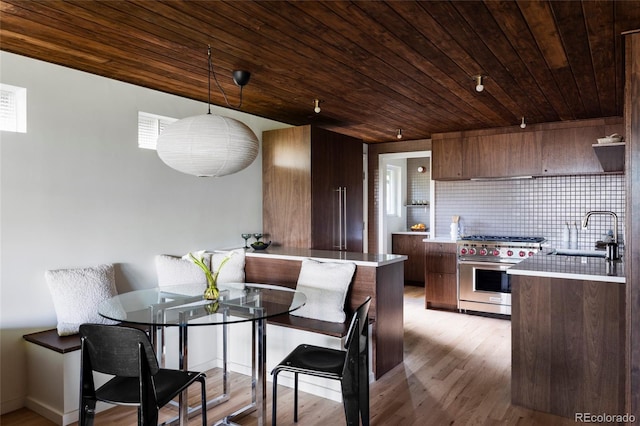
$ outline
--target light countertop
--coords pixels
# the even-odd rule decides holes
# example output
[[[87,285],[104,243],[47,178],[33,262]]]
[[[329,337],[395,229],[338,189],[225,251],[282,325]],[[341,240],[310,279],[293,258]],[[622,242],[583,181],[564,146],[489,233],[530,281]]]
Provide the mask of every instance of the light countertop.
[[[610,262],[606,261],[603,257],[591,257],[559,255],[548,255],[543,251],[509,268],[506,272],[511,275],[517,275],[534,276],[569,279],[621,283],[626,283],[624,275],[625,264],[622,260]]]
[[[395,234],[402,235],[412,235],[425,236],[429,236],[431,232],[427,231],[398,231],[396,232],[392,232],[393,235],[397,235]]]
[[[448,243],[455,244],[457,240],[453,240],[448,236],[444,237],[427,238],[423,239],[423,242]]]
[[[407,255],[391,254],[379,254],[337,251],[306,249],[300,248],[270,247],[265,250],[256,251],[250,248],[246,252],[246,257],[266,257],[275,259],[292,260],[301,260],[307,258],[314,259],[320,261],[353,262],[357,265],[366,266],[372,266],[376,267],[404,261],[408,259]]]

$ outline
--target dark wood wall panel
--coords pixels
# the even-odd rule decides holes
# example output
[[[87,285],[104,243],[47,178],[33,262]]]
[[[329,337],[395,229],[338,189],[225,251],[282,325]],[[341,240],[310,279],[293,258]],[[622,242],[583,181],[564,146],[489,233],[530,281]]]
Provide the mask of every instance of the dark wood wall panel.
[[[640,32],[636,32],[625,37],[626,47],[626,64],[625,115],[627,142],[626,147],[626,169],[627,183],[626,226],[627,234],[625,240],[626,244],[625,257],[627,288],[627,315],[626,319],[627,329],[626,349],[627,357],[627,401],[626,412],[640,414],[640,46]]]

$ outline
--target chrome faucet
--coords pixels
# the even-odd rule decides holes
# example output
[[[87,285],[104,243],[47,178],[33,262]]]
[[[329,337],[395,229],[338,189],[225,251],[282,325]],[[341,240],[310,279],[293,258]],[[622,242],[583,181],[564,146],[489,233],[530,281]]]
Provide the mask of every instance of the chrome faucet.
[[[582,226],[583,230],[587,228],[588,222],[591,215],[608,215],[613,217],[614,225],[613,231],[614,233],[613,237],[614,239],[613,244],[611,244],[611,248],[608,247],[607,252],[607,258],[610,260],[618,260],[618,236],[617,232],[618,228],[618,217],[614,212],[610,211],[589,211],[585,216],[583,220]]]

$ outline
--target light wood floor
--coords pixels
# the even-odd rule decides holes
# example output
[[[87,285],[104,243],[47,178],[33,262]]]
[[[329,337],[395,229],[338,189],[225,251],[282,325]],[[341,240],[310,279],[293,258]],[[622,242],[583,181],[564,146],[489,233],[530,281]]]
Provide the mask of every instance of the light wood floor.
[[[400,426],[415,425],[575,425],[573,420],[545,414],[510,405],[510,322],[505,320],[424,309],[423,287],[405,287],[405,357],[403,363],[371,385],[370,392],[371,424]],[[341,404],[308,394],[300,393],[298,425],[343,425],[344,417]],[[209,424],[246,403],[250,400],[250,382],[245,376],[234,374],[232,380],[233,399],[208,411]],[[95,425],[136,426],[136,409],[117,407],[97,415]],[[22,409],[2,416],[0,422],[3,426],[47,426],[55,424],[26,409]],[[292,412],[292,391],[288,388],[280,388],[278,394],[278,425],[293,425]],[[220,393],[220,379],[215,370],[208,374],[209,395]],[[257,425],[256,418],[250,415],[238,422],[243,425]],[[167,418],[176,414],[171,408],[164,408],[161,414]],[[268,420],[270,425],[271,391],[268,382]],[[190,421],[189,426],[202,424],[199,416]],[[192,397],[196,402],[198,397],[196,384]]]

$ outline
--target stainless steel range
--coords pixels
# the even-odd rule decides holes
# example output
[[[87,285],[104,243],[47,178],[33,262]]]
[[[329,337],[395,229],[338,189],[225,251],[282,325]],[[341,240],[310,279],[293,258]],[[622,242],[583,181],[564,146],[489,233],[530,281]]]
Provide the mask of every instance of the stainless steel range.
[[[507,315],[511,315],[511,288],[510,277],[506,272],[509,267],[537,253],[545,239],[541,237],[525,237],[472,235],[464,237],[457,241],[458,265],[458,308],[463,311],[473,311]]]

